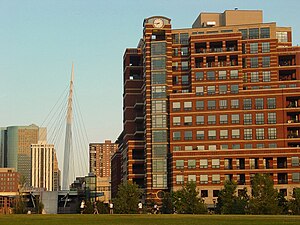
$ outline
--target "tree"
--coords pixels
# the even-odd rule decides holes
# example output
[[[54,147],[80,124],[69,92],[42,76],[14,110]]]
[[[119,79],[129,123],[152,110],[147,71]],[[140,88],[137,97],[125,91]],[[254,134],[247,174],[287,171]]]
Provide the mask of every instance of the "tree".
[[[223,214],[245,214],[245,212],[249,199],[248,195],[247,194],[247,189],[245,188],[240,192],[238,196],[236,195],[236,191],[237,185],[235,182],[231,181],[226,181],[224,185],[224,187],[219,193],[219,195],[217,201],[216,209],[216,213]]]
[[[162,200],[162,204],[161,211],[163,214],[169,214],[173,213],[173,207],[174,209],[173,203],[173,199],[172,192],[165,192],[164,196]]]
[[[279,206],[278,205],[277,197],[278,195],[277,191],[273,186],[273,181],[269,175],[267,174],[255,174],[254,178],[253,178],[251,186],[252,188],[252,198],[250,199],[249,206],[249,212],[252,214],[279,214],[281,211]]]
[[[22,175],[20,176],[19,185],[18,194],[15,199],[15,203],[13,208],[13,212],[16,214],[25,214],[27,213],[27,209],[25,200],[23,195],[23,191],[26,184],[26,179],[24,175]]]
[[[199,191],[197,191],[195,182],[188,182],[182,189],[175,192],[174,192],[173,196],[173,200],[175,208],[178,213],[193,214],[203,214],[207,213],[207,208],[202,198],[199,197]]]
[[[300,215],[300,188],[295,188],[293,191],[293,196],[292,194],[293,199],[290,200],[289,204],[289,208],[292,214],[296,215]]]
[[[119,185],[117,195],[115,199],[113,199],[114,209],[116,213],[124,214],[128,214],[137,213],[137,206],[139,202],[139,200],[142,194],[142,190],[139,188],[137,184],[128,182],[126,182]]]

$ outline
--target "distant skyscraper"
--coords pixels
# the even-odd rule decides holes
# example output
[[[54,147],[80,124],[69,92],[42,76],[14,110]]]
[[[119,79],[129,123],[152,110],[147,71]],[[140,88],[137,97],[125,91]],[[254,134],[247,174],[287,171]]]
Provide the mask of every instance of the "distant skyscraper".
[[[31,184],[33,188],[43,188],[48,191],[56,191],[59,189],[59,185],[58,175],[59,173],[57,165],[56,153],[53,144],[48,144],[45,142],[40,142],[37,144],[31,144],[31,162],[32,167],[31,174]]]
[[[7,132],[6,128],[0,128],[0,167],[6,167],[7,162],[6,158],[7,160],[6,153],[7,155],[6,149],[7,151]]]
[[[111,168],[111,156],[117,151],[118,147],[118,145],[113,143],[112,144],[110,140],[105,140],[105,143],[90,143],[89,148],[89,156],[90,161],[89,165],[90,169],[90,173],[92,173],[96,175],[97,179],[97,191],[102,192],[104,192],[105,198],[104,196],[104,201],[108,201],[110,198],[110,194]]]
[[[34,124],[29,126],[13,126],[2,129],[1,134],[1,140],[3,139],[4,143],[1,142],[1,149],[3,145],[4,153],[4,163],[7,159],[6,167],[13,168],[23,176],[25,177],[26,185],[30,186],[31,176],[31,144],[36,144],[40,140],[45,140],[46,134],[46,128],[40,128]]]

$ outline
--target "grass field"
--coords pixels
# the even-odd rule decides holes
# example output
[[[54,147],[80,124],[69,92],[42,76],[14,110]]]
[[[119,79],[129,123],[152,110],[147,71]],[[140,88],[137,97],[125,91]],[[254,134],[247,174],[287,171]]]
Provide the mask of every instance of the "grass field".
[[[36,215],[30,214],[32,215],[0,215],[0,225],[70,225],[87,225],[85,224],[94,225],[300,225],[300,216],[252,216],[244,215],[240,216],[234,215],[145,215],[147,214],[139,215],[77,215]]]

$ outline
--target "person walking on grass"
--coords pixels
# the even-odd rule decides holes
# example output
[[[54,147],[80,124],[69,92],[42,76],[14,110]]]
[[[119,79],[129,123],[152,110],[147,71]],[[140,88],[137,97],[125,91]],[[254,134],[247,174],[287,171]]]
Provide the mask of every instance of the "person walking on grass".
[[[109,206],[109,210],[110,214],[113,214],[113,208],[114,206],[112,202],[110,200]]]
[[[141,201],[138,203],[138,211],[140,215],[142,212],[143,205]]]

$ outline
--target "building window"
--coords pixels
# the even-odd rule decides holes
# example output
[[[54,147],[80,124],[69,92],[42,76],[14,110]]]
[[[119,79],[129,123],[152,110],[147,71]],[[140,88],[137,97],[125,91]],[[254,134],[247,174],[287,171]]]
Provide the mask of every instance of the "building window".
[[[238,70],[231,70],[230,73],[230,79],[238,79]]]
[[[231,94],[237,94],[239,91],[239,86],[236,84],[230,86],[230,90]]]
[[[248,30],[246,29],[239,29],[239,30],[241,33],[242,34],[242,38],[243,40],[248,39]]]
[[[232,114],[231,117],[231,122],[232,124],[236,124],[240,123],[239,114]]]
[[[187,111],[191,111],[192,109],[192,102],[184,102],[184,110]]]
[[[215,80],[215,72],[213,71],[207,71],[207,80]]]
[[[208,150],[216,150],[217,148],[217,146],[215,145],[209,145],[208,148]]]
[[[251,158],[249,159],[250,169],[258,169],[259,168],[258,164],[258,160],[260,159],[257,158]]]
[[[204,95],[204,87],[202,86],[197,86],[196,89],[196,95]]]
[[[214,86],[208,86],[207,89],[207,94],[210,95],[214,95],[215,93],[216,87]]]
[[[270,56],[265,56],[263,57],[262,58],[262,67],[270,67]]]
[[[223,100],[219,100],[219,108],[222,109],[227,109],[227,100],[225,99]]]
[[[184,71],[189,69],[189,61],[182,61],[181,64],[181,70],[183,70]]]
[[[153,116],[152,114],[152,126],[155,128],[162,128],[167,127],[167,116],[165,115],[158,115],[154,114]]]
[[[173,139],[174,141],[179,140],[181,139],[181,135],[180,131],[177,131],[173,132]]]
[[[193,147],[194,146],[185,146],[184,149],[186,151],[190,151],[194,150]]]
[[[181,121],[180,123],[181,118],[179,117],[173,117],[173,124],[174,126],[178,126],[181,125]]]
[[[256,98],[255,101],[255,109],[263,109],[264,107],[264,103],[263,98]]]
[[[267,108],[270,109],[275,109],[276,107],[276,98],[267,98]]]
[[[179,34],[172,34],[172,43],[175,44],[179,44]]]
[[[167,160],[165,159],[153,159],[152,162],[153,168],[153,172],[165,172],[167,169]]]
[[[151,78],[152,85],[153,84],[165,84],[166,82],[166,72],[161,71],[159,72],[152,72],[151,75],[152,80]]]
[[[166,87],[164,86],[153,86],[152,89],[152,97],[153,99],[158,98],[166,98]]]
[[[258,57],[253,57],[251,58],[250,59],[250,68],[258,68]]]
[[[262,45],[262,53],[269,53],[270,51],[270,43],[268,42],[263,42]]]
[[[151,61],[151,69],[154,70],[161,70],[166,68],[166,61],[165,57],[160,57],[158,58],[152,58]]]
[[[166,101],[160,100],[153,100],[152,103],[152,113],[165,113],[166,111]],[[179,107],[180,109],[180,106]]]
[[[231,102],[231,108],[234,109],[238,109],[239,107],[239,100],[237,99],[232,99]]]
[[[250,53],[253,54],[257,54],[258,52],[258,43],[250,43]]]
[[[224,169],[232,169],[232,159],[230,158],[225,158],[224,161]]]
[[[204,174],[200,175],[200,184],[208,184],[208,175],[202,175]]]
[[[292,173],[292,182],[296,183],[300,183],[300,173]]]
[[[181,50],[181,55],[184,56],[188,56],[189,54],[189,48],[187,47],[182,47]]]
[[[237,139],[240,138],[240,130],[238,129],[233,129],[231,133],[231,135],[233,139]]]
[[[219,184],[220,182],[220,174],[212,174],[212,183],[215,184]]]
[[[262,143],[258,143],[256,146],[256,148],[261,149],[259,148],[264,148],[264,144]]]
[[[276,128],[268,128],[268,138],[271,139],[276,139],[277,137],[277,132]]]
[[[270,38],[270,28],[260,28],[260,38]]]
[[[252,124],[252,114],[244,114],[244,125],[247,125]]]
[[[264,114],[262,113],[257,113],[256,116],[256,124],[264,124]]]
[[[207,104],[209,105],[207,105],[208,109],[216,109],[216,101],[214,100],[208,100]]]
[[[221,150],[228,150],[228,144],[221,144],[220,147]]]
[[[263,140],[264,138],[264,128],[257,128],[256,131],[256,139],[259,140]]]
[[[202,72],[197,72],[195,73],[196,81],[203,80],[204,78],[204,73]]]
[[[219,168],[220,168],[220,159],[212,159],[212,168],[216,169]]]
[[[197,125],[204,124],[204,116],[196,116],[196,123]]]
[[[232,149],[240,149],[240,144],[232,144]]]
[[[178,62],[172,62],[172,69],[173,71],[177,71],[178,69]]]
[[[200,159],[200,168],[208,168],[208,160],[206,159]]]
[[[219,74],[218,77],[219,80],[226,80],[226,71],[219,71],[218,74]]]
[[[189,42],[189,34],[187,33],[180,33],[180,44],[188,44]]]
[[[200,100],[197,100],[196,103],[196,109],[199,110],[203,110],[204,108],[204,101]]]
[[[263,82],[270,82],[271,80],[271,78],[270,71],[264,71],[263,70],[262,75]]]
[[[208,130],[208,138],[209,140],[213,140],[216,139],[216,130]]]
[[[166,142],[167,140],[167,131],[165,130],[159,130],[155,131],[152,131],[152,141],[155,142]]]
[[[166,55],[166,42],[155,42],[151,43],[151,56],[164,55]]]
[[[184,167],[184,160],[176,160],[176,169],[183,169]]]
[[[220,124],[227,124],[228,122],[228,115],[224,114],[226,115],[220,115]]]
[[[247,140],[252,140],[252,129],[244,129],[244,139]]]
[[[173,151],[181,151],[181,146],[173,146]]]
[[[173,48],[173,56],[178,56],[178,48]]]
[[[188,126],[192,125],[192,116],[185,116],[184,119],[184,125]]]
[[[228,139],[228,130],[220,130],[220,139]]]
[[[298,167],[299,165],[299,157],[291,157],[292,167]]]
[[[188,175],[188,182],[196,182],[196,175]]]
[[[258,39],[259,37],[259,29],[257,28],[250,28],[249,31],[249,39]]]
[[[181,106],[180,108],[180,102],[174,102],[172,103],[173,107],[172,106],[173,110],[174,111],[180,111]]]
[[[199,130],[196,132],[196,136],[197,140],[203,140],[204,138],[204,131],[203,130]]]
[[[191,169],[195,169],[196,167],[196,160],[192,159],[193,160],[188,160],[188,168]]]
[[[192,131],[184,131],[184,140],[192,140]]]
[[[189,75],[183,75],[182,78],[182,85],[188,85],[189,83]]]
[[[252,83],[255,82],[259,82],[259,76],[258,72],[251,72],[250,75],[250,79]]]
[[[182,175],[176,175],[176,184],[184,184],[184,176]]]
[[[227,85],[219,85],[219,94],[226,94],[227,92]]]
[[[284,42],[288,42],[288,37],[287,32],[276,32],[276,38],[279,40],[277,41],[281,43]]]

